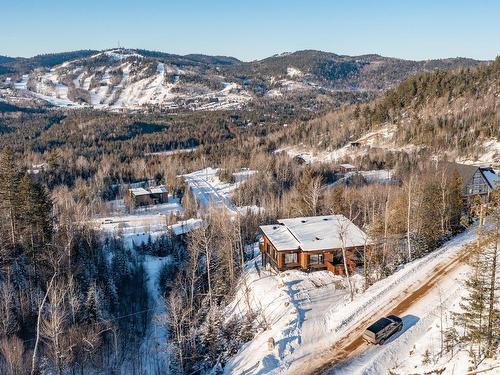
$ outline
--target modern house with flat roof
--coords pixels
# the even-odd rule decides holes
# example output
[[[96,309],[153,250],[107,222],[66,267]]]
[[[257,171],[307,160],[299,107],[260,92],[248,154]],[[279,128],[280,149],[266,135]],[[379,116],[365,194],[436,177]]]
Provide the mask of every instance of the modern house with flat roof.
[[[367,235],[358,227],[343,215],[328,215],[326,216],[302,217],[278,220],[278,224],[260,226],[262,237],[259,245],[262,256],[263,265],[269,264],[275,269],[281,271],[289,269],[299,269],[307,271],[327,269],[338,274],[344,274],[344,266],[342,254],[342,250],[345,250],[350,273],[361,262],[363,252],[371,243]]]
[[[137,187],[139,188],[132,188],[128,190],[129,200],[133,207],[136,207],[152,205],[166,203],[168,202],[168,189],[163,185],[149,188]]]

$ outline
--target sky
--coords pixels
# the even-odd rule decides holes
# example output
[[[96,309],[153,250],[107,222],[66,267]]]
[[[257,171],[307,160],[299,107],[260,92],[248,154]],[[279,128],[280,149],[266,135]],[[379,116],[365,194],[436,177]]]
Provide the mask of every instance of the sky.
[[[306,49],[314,49],[349,55],[375,53],[387,56],[418,60],[459,56],[480,59],[492,59],[500,53],[500,0],[439,0],[401,1],[369,0],[302,0],[213,0],[145,0],[139,1],[119,0],[0,0],[0,55],[29,57],[38,54],[84,49],[105,49],[118,47],[139,48],[180,54],[197,53],[233,56],[246,61],[264,58],[274,54]]]

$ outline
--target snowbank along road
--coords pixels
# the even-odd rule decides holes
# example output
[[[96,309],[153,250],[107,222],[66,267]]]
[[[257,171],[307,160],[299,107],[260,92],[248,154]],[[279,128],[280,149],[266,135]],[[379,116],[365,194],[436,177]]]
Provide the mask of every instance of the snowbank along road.
[[[387,303],[386,308],[381,309],[374,315],[366,316],[343,336],[333,347],[291,372],[295,374],[342,374],[352,373],[355,362],[365,354],[375,358],[389,346],[381,346],[373,347],[364,342],[361,335],[366,328],[374,321],[383,316],[392,314],[402,316],[405,326],[402,333],[396,335],[388,341],[392,342],[418,322],[421,318],[412,314],[415,310],[421,312],[426,310],[412,309],[417,304],[427,304],[427,311],[430,302],[435,307],[436,293],[441,293],[437,289],[446,284],[455,284],[455,288],[459,288],[455,278],[458,272],[463,271],[464,263],[468,255],[468,246],[463,246],[461,250],[454,256],[438,264],[426,279],[409,288],[405,289],[400,295]],[[376,373],[376,368],[371,368],[360,360],[355,373]],[[447,285],[446,293],[449,293],[451,285]]]

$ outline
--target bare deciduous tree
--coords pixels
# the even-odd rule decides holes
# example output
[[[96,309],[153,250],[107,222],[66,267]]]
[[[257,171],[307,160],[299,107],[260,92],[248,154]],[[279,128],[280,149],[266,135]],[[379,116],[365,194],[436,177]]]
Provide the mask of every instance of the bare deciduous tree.
[[[11,336],[0,339],[0,353],[3,357],[6,363],[7,367],[6,371],[7,371],[6,375],[21,375],[26,372],[26,368],[24,358],[24,344],[22,340],[16,336]]]

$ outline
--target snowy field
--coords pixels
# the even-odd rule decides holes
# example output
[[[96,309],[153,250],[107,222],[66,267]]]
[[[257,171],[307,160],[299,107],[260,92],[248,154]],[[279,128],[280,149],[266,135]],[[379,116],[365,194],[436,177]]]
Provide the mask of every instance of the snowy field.
[[[134,209],[131,213],[127,213],[123,200],[116,200],[109,203],[110,215],[93,219],[91,222],[96,229],[100,230],[103,234],[111,236],[122,236],[125,247],[131,248],[135,245],[139,245],[147,242],[150,237],[153,240],[168,232],[167,224],[170,216],[177,216],[184,212],[179,200],[180,199],[169,196],[169,201],[168,203]]]
[[[326,271],[307,274],[300,271],[289,271],[276,275],[260,268],[260,258],[248,263],[244,279],[239,294],[229,308],[234,315],[251,309],[259,314],[259,327],[269,326],[268,331],[262,328],[253,340],[245,345],[228,363],[225,369],[225,374],[302,374],[317,366],[324,365],[329,349],[339,340],[344,337],[358,324],[365,319],[376,320],[400,300],[409,294],[430,277],[438,266],[452,262],[467,244],[471,243],[477,238],[473,229],[460,235],[429,255],[401,267],[395,274],[374,284],[363,293],[360,289],[362,284],[360,276],[355,276],[358,291],[353,302],[349,301],[345,280]],[[461,289],[461,285],[455,281],[466,273],[466,267],[459,267],[402,316],[405,324],[402,334],[383,346],[369,348],[361,357],[357,357],[332,373],[355,374],[379,374],[381,370],[401,365],[415,343],[431,327],[435,320],[436,298],[446,299],[446,303],[451,303]],[[275,349],[268,351],[267,342],[272,336],[276,343]],[[248,297],[244,292],[248,287]]]
[[[392,140],[396,130],[396,126],[387,126],[368,133],[354,141],[360,144],[360,147],[354,148],[348,144],[340,148],[332,150],[313,151],[308,147],[301,145],[287,146],[275,151],[275,153],[286,152],[291,158],[299,156],[308,163],[325,162],[330,162],[337,163],[342,161],[349,157],[356,157],[365,155],[368,149],[372,147],[377,148],[382,148],[388,150],[401,150],[401,148],[396,146]],[[414,147],[409,145],[404,148],[407,149]]]

